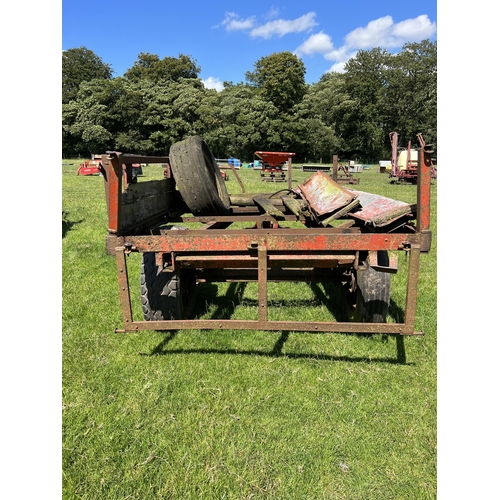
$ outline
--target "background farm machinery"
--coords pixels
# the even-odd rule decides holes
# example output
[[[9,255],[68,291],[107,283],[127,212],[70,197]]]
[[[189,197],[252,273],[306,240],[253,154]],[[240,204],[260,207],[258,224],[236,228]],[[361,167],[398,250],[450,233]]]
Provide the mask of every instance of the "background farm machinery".
[[[409,141],[406,148],[398,146],[398,134],[392,131],[389,135],[391,143],[392,153],[390,166],[386,167],[386,171],[388,171],[391,183],[404,182],[417,183],[418,175],[418,166],[419,150],[411,147],[411,141]],[[437,175],[430,156],[433,152],[430,145],[426,145],[421,133],[416,135],[421,149],[425,150],[430,160],[430,174],[432,179],[436,179]]]
[[[415,323],[420,255],[429,251],[431,245],[430,218],[430,158],[425,148],[420,148],[418,165],[419,177],[417,203],[412,205],[372,194],[344,188],[323,172],[317,172],[300,185],[272,193],[242,193],[230,195],[212,154],[201,137],[193,136],[172,145],[167,157],[148,157],[111,152],[103,156],[100,168],[104,178],[108,213],[107,252],[116,256],[123,321],[122,333],[145,330],[213,329],[363,333],[378,333],[398,335],[416,335]],[[320,282],[334,284],[340,288],[346,321],[310,321],[274,320],[269,317],[268,284],[274,282]],[[258,288],[254,320],[194,317],[198,287],[210,282],[257,282]],[[387,323],[391,275],[397,272],[397,251],[409,255],[404,317],[401,322]],[[133,319],[127,257],[132,253],[142,253],[140,277],[140,297],[144,321]],[[166,166],[164,179],[132,183],[132,163],[160,163]]]
[[[285,170],[291,173],[292,165],[292,158],[296,153],[278,152],[256,151],[254,154],[262,160],[261,173],[260,171],[261,180],[267,182],[284,182],[286,179]]]
[[[339,160],[337,155],[334,155],[332,165],[324,164],[316,165],[318,164],[305,164],[301,167],[303,172],[319,172],[317,171],[326,172],[331,172],[331,176],[337,183],[342,184],[349,184],[354,185],[359,184],[360,180],[359,177],[354,177],[352,173],[349,170],[348,161],[347,164],[342,164]]]
[[[80,164],[77,170],[76,175],[88,176],[93,175],[102,175],[100,166],[101,164],[102,155],[92,155],[92,159],[84,162]],[[143,174],[142,167],[143,166],[139,163],[132,164],[131,177],[131,182],[135,183],[138,176]]]

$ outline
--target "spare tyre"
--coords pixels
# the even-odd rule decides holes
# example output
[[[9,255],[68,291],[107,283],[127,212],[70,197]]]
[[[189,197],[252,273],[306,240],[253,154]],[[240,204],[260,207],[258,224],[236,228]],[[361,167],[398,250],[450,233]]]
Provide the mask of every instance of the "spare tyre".
[[[172,173],[179,191],[186,204],[193,215],[228,215],[230,211],[230,201],[226,186],[220,171],[210,150],[204,140],[199,136],[191,136],[184,140],[173,144],[170,148],[169,155]]]

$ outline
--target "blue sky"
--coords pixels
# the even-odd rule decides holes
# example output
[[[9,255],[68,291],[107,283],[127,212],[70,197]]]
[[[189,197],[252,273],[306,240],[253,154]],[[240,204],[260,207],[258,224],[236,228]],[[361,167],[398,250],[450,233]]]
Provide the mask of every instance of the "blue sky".
[[[148,52],[161,57],[176,57],[180,54],[190,55],[201,68],[200,76],[207,87],[220,89],[224,80],[236,83],[245,81],[245,71],[254,71],[254,65],[259,59],[275,52],[291,51],[302,59],[306,68],[306,82],[311,83],[317,82],[322,74],[331,70],[342,71],[344,63],[360,49],[368,50],[373,47],[382,47],[396,53],[405,42],[418,42],[427,38],[433,41],[437,39],[437,0],[421,0],[417,2],[386,0],[347,0],[327,1],[323,0],[272,2],[260,0],[250,2],[218,1],[207,2],[191,1],[187,3],[156,0],[131,1],[127,0],[62,0],[62,50],[84,46],[92,51],[113,68],[115,76],[120,76],[135,63],[140,52]]]

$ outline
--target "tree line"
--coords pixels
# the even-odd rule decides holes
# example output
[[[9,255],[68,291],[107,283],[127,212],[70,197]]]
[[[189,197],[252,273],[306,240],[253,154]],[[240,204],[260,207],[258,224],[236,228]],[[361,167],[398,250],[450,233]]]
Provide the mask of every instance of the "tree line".
[[[112,78],[112,67],[85,46],[64,51],[62,57],[62,157],[84,156],[110,150],[146,155],[167,155],[171,144],[191,135],[201,135],[217,158],[236,157],[249,162],[256,150],[296,152],[296,161],[329,163],[335,153],[341,158],[373,163],[390,158],[389,132],[398,131],[401,146],[416,142],[416,133],[422,133],[426,143],[432,144],[437,155],[437,42],[425,41],[405,44],[397,55],[382,48],[359,51],[355,57],[346,63],[345,73],[325,73],[317,83],[305,84],[306,69],[302,60],[290,52],[274,53],[257,60],[252,71],[246,72],[244,82],[236,83],[225,81],[223,91],[205,88],[199,76],[201,69],[191,55],[182,55],[160,59],[156,54],[140,53],[136,62],[120,77]]]

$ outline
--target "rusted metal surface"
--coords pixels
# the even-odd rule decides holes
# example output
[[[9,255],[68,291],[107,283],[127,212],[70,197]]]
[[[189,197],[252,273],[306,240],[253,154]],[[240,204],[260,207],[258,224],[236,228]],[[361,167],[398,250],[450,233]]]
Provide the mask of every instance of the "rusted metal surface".
[[[422,335],[423,332],[414,330],[419,264],[419,245],[411,246],[407,288],[407,294],[405,312],[405,320],[401,323],[356,323],[334,322],[275,321],[268,319],[268,298],[267,294],[268,274],[268,248],[264,245],[257,245],[257,265],[258,297],[257,318],[253,320],[205,319],[154,321],[133,321],[125,257],[126,247],[117,248],[117,261],[124,325],[123,329],[114,331],[122,333],[150,330],[205,329],[213,329],[254,330],[307,332],[340,333],[381,333],[391,335]]]
[[[237,320],[213,319],[211,320],[180,320],[158,321],[136,321],[122,329],[116,329],[114,333],[131,333],[146,330],[154,330],[161,331],[167,330],[200,329],[217,330],[221,329],[244,330],[281,331],[302,332],[335,333],[359,333],[416,336],[423,335],[423,331],[414,331],[413,325],[405,323],[368,323],[320,322],[279,321],[267,320]]]
[[[195,254],[199,252],[214,252],[214,259],[219,254],[230,252],[247,252],[254,249],[263,239],[269,251],[279,251],[292,253],[306,251],[357,251],[374,249],[385,250],[402,250],[415,244],[419,244],[422,236],[418,233],[411,234],[401,233],[363,233],[345,234],[341,231],[329,231],[324,228],[296,229],[281,228],[275,231],[271,229],[231,230],[194,230],[173,232],[163,235],[147,235],[119,237],[118,243],[139,252],[187,252]]]
[[[353,218],[363,221],[366,224],[370,224],[376,227],[382,227],[391,223],[405,215],[411,215],[412,211],[412,206],[407,203],[395,200],[378,195],[360,191],[350,190],[357,198],[359,202],[358,206],[348,213]]]
[[[319,216],[332,213],[344,207],[349,204],[357,198],[356,194],[343,188],[327,175],[323,172],[318,171],[306,181],[297,187],[297,192],[303,196],[315,213]]]
[[[276,168],[282,166],[290,158],[296,155],[294,152],[279,152],[259,151],[255,151],[255,155],[262,159],[264,163],[267,163],[271,167]]]
[[[254,154],[263,160],[260,176],[262,181],[269,182],[284,182],[286,178],[284,170],[284,166],[287,165],[288,171],[288,187],[291,188],[291,171],[292,167],[291,162],[292,157],[295,156],[295,152],[280,152],[256,151]]]
[[[127,187],[128,177],[122,166],[133,163],[163,163],[168,173],[169,157],[141,157],[113,152],[103,157],[102,164],[108,210],[108,243],[115,246],[116,259],[124,326],[121,332],[135,332],[145,330],[210,329],[256,330],[337,333],[380,333],[392,335],[420,335],[415,326],[420,254],[430,249],[430,195],[431,165],[429,149],[423,145],[419,151],[417,197],[416,206],[363,192],[343,188],[327,175],[318,171],[313,177],[285,195],[273,197],[262,194],[231,196],[231,213],[223,216],[189,216],[178,202],[165,202],[162,224],[203,223],[202,228],[177,231],[159,229],[147,231],[139,224],[129,226],[123,221],[125,193],[129,191],[133,201],[132,186]],[[275,321],[269,319],[268,282],[275,281],[337,282],[363,264],[362,260],[369,260],[377,270],[392,273],[397,271],[396,259],[392,255],[389,263],[377,261],[377,253],[382,252],[409,252],[405,308],[403,319],[401,323],[360,323],[329,321]],[[212,319],[186,319],[162,321],[137,321],[133,319],[130,286],[127,268],[127,255],[132,252],[155,252],[157,264],[166,270],[191,269],[199,282],[254,281],[258,282],[257,303],[254,320]],[[337,214],[342,214],[343,222],[334,228],[328,221]],[[286,222],[302,222],[302,228],[281,227]],[[232,224],[243,222],[251,224],[247,229],[233,229]],[[165,197],[171,200],[174,195],[168,190]],[[327,220],[327,227],[318,227]]]
[[[424,233],[425,232],[429,232],[430,224],[430,190],[432,174],[432,162],[431,155],[432,151],[427,151],[423,149],[419,151],[419,173],[417,187],[417,226],[417,231]]]

